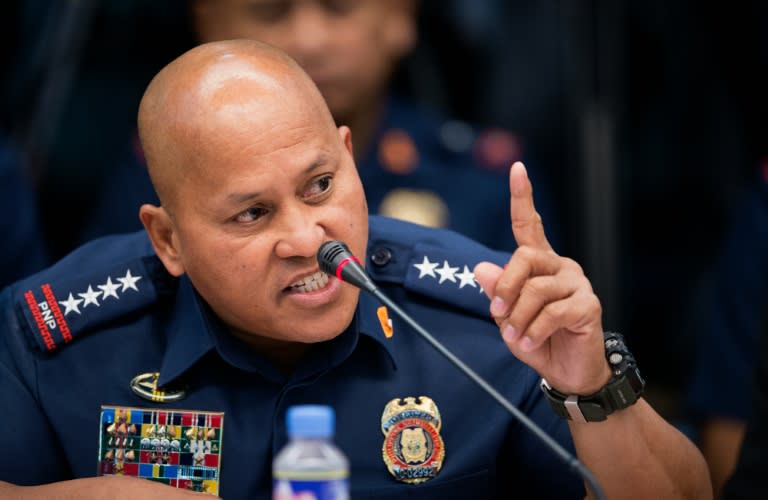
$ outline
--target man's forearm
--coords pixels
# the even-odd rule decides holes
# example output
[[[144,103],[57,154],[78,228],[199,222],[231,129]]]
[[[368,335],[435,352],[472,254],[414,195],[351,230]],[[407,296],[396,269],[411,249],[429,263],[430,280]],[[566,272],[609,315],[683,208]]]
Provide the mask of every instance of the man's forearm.
[[[18,486],[0,481],[0,500],[47,500],[53,498],[60,500],[95,500],[109,498],[113,500],[132,499],[151,499],[176,500],[199,498],[201,494],[175,488],[147,480],[129,477],[112,476],[104,477],[78,479],[53,483],[37,486]]]
[[[635,405],[610,415],[605,422],[574,423],[569,421],[569,426],[579,458],[593,473],[609,498],[700,499],[712,498],[711,485],[706,464],[698,449],[681,433],[662,418],[641,398]]]

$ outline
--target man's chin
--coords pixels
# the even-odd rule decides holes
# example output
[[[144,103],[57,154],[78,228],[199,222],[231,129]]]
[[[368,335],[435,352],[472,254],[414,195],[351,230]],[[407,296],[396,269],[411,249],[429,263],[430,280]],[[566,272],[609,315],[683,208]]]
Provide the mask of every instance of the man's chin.
[[[332,340],[342,334],[345,328],[333,328],[329,329],[317,329],[299,333],[298,335],[294,334],[292,336],[295,342],[311,344],[326,342]]]

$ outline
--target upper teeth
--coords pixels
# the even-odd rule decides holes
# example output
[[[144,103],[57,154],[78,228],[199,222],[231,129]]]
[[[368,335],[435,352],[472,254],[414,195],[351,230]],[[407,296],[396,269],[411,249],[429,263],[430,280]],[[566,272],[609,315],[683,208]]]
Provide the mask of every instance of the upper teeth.
[[[309,292],[323,288],[327,283],[329,278],[327,274],[321,271],[316,271],[313,275],[306,277],[301,280],[290,285],[290,288],[295,291],[304,292]]]

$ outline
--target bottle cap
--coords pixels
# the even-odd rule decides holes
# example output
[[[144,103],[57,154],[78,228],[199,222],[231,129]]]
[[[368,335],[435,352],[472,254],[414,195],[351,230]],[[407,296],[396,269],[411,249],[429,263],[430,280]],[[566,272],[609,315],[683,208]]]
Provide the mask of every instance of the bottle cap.
[[[290,407],[287,409],[287,432],[289,436],[302,438],[324,438],[331,437],[334,433],[335,413],[332,407],[324,405],[299,405]]]

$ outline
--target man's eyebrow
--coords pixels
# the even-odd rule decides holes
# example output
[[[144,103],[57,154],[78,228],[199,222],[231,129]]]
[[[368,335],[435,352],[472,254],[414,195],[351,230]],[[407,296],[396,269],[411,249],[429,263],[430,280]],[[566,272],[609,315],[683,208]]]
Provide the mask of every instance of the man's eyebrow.
[[[326,165],[330,160],[328,156],[322,153],[311,165],[304,170],[304,174],[310,174],[317,169],[321,167]]]
[[[235,204],[242,204],[258,198],[262,195],[262,191],[254,191],[245,193],[241,192],[230,193],[226,198],[227,202]],[[304,169],[303,174],[308,175],[312,174],[313,172],[329,163],[330,159],[326,154],[321,154],[314,162]]]

